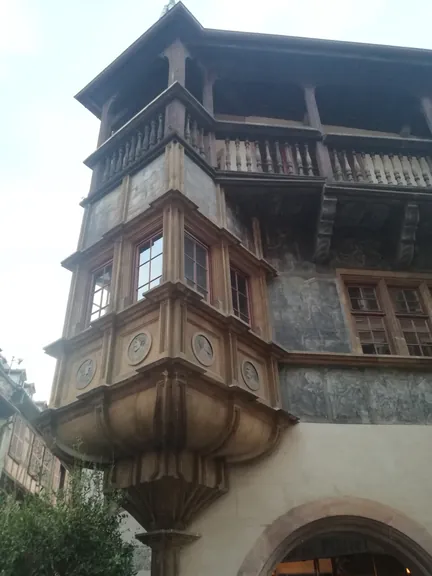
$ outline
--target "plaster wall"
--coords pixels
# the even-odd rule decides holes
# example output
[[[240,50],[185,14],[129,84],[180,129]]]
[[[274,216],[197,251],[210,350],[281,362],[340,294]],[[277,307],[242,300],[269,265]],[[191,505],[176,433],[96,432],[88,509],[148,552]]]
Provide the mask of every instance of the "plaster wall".
[[[432,534],[432,501],[430,497],[430,480],[432,473],[432,457],[430,449],[432,430],[429,426],[412,426],[350,425],[300,423],[286,431],[281,443],[274,453],[260,462],[230,469],[230,491],[210,507],[187,529],[191,532],[201,533],[201,538],[181,551],[180,576],[196,574],[235,576],[245,557],[268,525],[293,508],[306,503],[331,498],[353,497],[366,499],[391,507],[423,526]]]

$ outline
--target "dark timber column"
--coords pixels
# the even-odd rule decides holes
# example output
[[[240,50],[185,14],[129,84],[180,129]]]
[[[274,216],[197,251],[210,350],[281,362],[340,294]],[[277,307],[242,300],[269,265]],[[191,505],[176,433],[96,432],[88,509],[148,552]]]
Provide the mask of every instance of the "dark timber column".
[[[186,77],[186,59],[188,53],[184,45],[177,39],[173,44],[166,49],[164,53],[168,60],[169,65],[168,86],[176,82],[185,87]],[[185,117],[185,106],[178,100],[174,100],[168,104],[166,109],[165,132],[165,137],[174,131],[182,136],[184,135]]]
[[[306,108],[310,126],[322,132],[322,126],[316,101],[315,92],[315,86],[305,86],[304,88]],[[333,174],[328,150],[320,140],[316,145],[317,160],[319,167],[320,175],[324,177],[332,177]]]
[[[428,126],[429,130],[432,135],[432,98],[430,97],[423,97],[421,100],[421,105],[424,116]]]

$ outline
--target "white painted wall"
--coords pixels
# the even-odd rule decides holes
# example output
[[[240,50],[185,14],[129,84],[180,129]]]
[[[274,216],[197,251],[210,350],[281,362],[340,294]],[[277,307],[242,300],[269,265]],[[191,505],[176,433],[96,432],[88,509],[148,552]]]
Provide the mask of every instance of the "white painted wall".
[[[193,544],[182,550],[179,575],[204,574],[208,576],[235,576],[242,562],[266,527],[294,507],[308,502],[329,498],[352,496],[376,501],[398,510],[425,527],[432,533],[432,427],[409,425],[341,425],[300,423],[286,432],[280,447],[270,456],[258,463],[230,470],[230,491],[210,507],[189,527],[189,532],[198,532],[203,536]]]

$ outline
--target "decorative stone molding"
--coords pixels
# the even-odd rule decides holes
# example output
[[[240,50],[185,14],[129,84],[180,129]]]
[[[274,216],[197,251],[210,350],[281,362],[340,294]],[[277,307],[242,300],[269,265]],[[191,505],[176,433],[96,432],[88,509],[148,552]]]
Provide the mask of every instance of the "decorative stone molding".
[[[90,384],[94,377],[96,370],[96,362],[93,358],[88,358],[82,362],[78,369],[76,373],[76,387],[78,390],[82,390],[86,388]]]
[[[315,251],[314,258],[317,263],[324,263],[328,260],[330,253],[331,242],[337,207],[337,198],[327,196],[323,194],[318,222],[315,246]]]
[[[396,260],[398,265],[402,267],[406,267],[410,266],[413,260],[415,251],[416,234],[420,218],[419,213],[419,206],[415,203],[405,203],[404,212],[402,222],[398,244]]]
[[[213,347],[209,338],[203,333],[200,332],[193,335],[192,340],[192,349],[195,356],[199,363],[204,366],[208,367],[212,365],[215,359]]]
[[[149,353],[151,348],[152,342],[152,338],[150,333],[145,331],[135,335],[130,342],[127,351],[127,355],[129,364],[133,366],[138,364],[145,360]]]
[[[244,360],[242,364],[241,371],[244,382],[249,389],[255,392],[259,390],[261,384],[260,379],[259,373],[254,363],[248,360]]]

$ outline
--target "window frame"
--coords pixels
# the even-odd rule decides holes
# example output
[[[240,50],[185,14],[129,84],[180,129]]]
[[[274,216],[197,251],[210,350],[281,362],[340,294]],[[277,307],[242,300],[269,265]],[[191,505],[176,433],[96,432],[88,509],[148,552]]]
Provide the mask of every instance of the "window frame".
[[[210,248],[206,244],[201,241],[187,229],[184,229],[183,242],[183,275],[184,281],[188,287],[194,290],[201,295],[204,301],[210,303],[212,298],[211,273],[211,265],[212,265]],[[198,264],[195,258],[193,261],[194,265],[194,286],[190,286],[186,277],[186,265],[185,267],[186,257],[185,244],[186,236],[195,243],[202,247],[206,253],[206,297],[197,289],[196,274],[196,268]]]
[[[20,464],[24,461],[24,453],[25,437],[27,425],[23,419],[19,414],[15,414],[12,430],[9,442],[8,451],[8,456],[17,463]],[[20,442],[21,446],[21,451],[18,456],[17,450],[13,451],[12,448],[12,443],[15,436],[18,442]],[[16,434],[17,421],[20,425],[19,433],[22,435]]]
[[[162,226],[155,231],[156,232],[151,233],[137,243],[136,243],[134,248],[133,269],[133,283],[132,281],[133,296],[132,300],[135,304],[145,299],[145,296],[138,298],[138,292],[141,288],[138,286],[139,278],[139,271],[141,267],[139,263],[140,257],[140,250],[144,244],[150,242],[156,237],[160,236],[162,240],[162,250],[160,254],[162,257],[162,274],[157,278],[155,280],[160,278],[160,283],[156,286],[148,289],[144,294],[160,285],[163,281],[164,275],[164,230]],[[148,284],[150,285],[152,281],[150,278]],[[149,261],[150,263],[153,258],[150,258]],[[160,255],[158,254],[155,258],[156,258]],[[150,267],[150,273],[151,271],[151,265]]]
[[[231,304],[233,315],[246,325],[252,327],[253,316],[252,313],[252,302],[251,281],[251,277],[236,266],[230,261],[229,268],[229,276],[230,294]],[[244,278],[246,287],[246,293],[248,316],[248,321],[244,320],[240,315],[240,308],[238,305],[239,311],[239,316],[235,313],[233,297],[233,289],[231,279],[231,274],[232,270],[236,275],[240,275]],[[239,292],[238,289],[238,280],[237,283],[237,301]]]
[[[351,286],[375,286],[377,300],[381,310],[377,312],[371,311],[366,311],[362,313],[367,316],[381,315],[383,317],[386,334],[390,350],[390,354],[371,354],[379,357],[400,356],[427,359],[432,357],[427,355],[415,356],[409,353],[408,343],[405,338],[399,318],[403,317],[414,318],[423,318],[427,320],[429,330],[432,335],[432,276],[423,274],[418,275],[390,272],[337,270],[337,276],[341,284],[341,300],[348,322],[352,346],[354,353],[366,355],[363,351],[355,320],[356,313],[352,311],[350,295],[347,289]],[[423,312],[418,314],[413,313],[409,314],[398,313],[391,294],[394,288],[417,290],[419,299]],[[362,315],[361,310],[358,315]]]
[[[91,278],[90,291],[88,299],[88,305],[87,318],[86,325],[88,326],[99,320],[103,317],[110,313],[111,310],[113,293],[112,294],[113,282],[113,259],[110,259],[103,264],[95,268],[91,272]],[[100,272],[106,269],[109,265],[111,268],[111,274],[109,286],[110,288],[108,305],[104,308],[99,308],[99,313],[102,309],[107,311],[103,314],[99,314],[99,316],[93,320],[91,319],[92,315],[93,300],[95,292],[95,285],[96,275]]]

